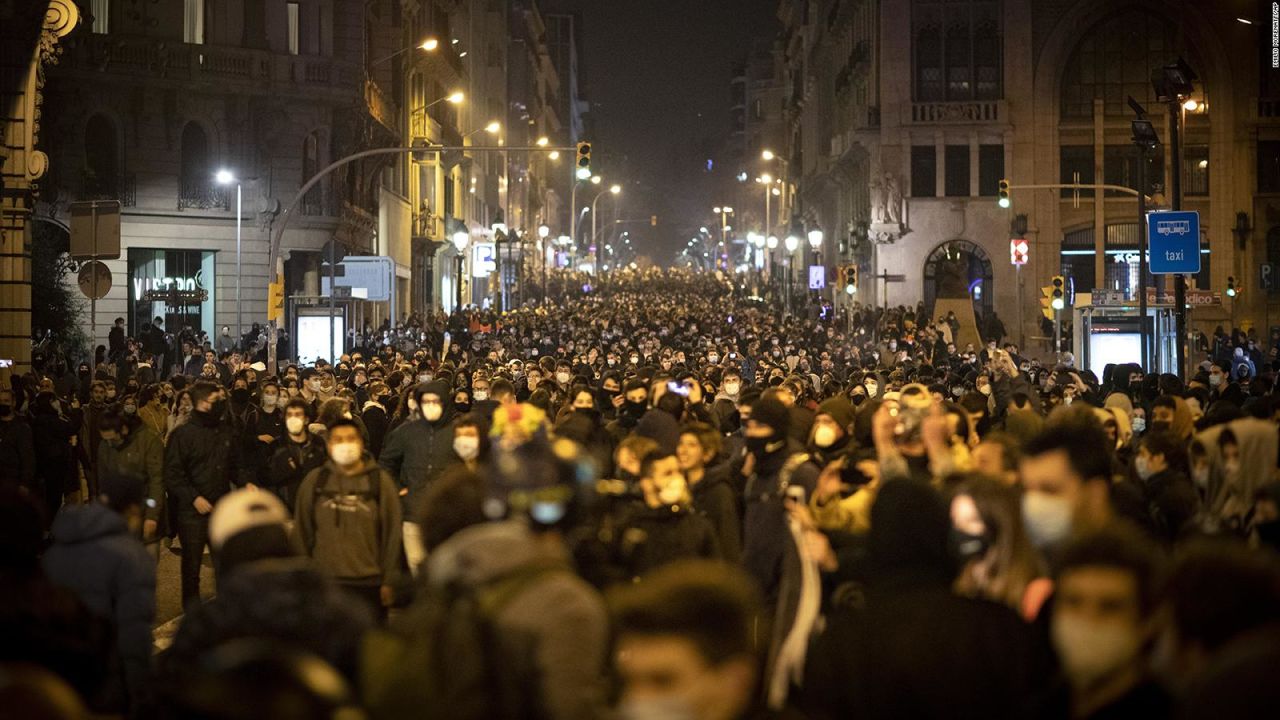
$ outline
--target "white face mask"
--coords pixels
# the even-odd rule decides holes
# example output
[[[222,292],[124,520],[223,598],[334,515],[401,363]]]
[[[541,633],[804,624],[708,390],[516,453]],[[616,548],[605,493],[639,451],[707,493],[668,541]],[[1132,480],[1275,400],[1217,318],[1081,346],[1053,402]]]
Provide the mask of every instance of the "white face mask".
[[[430,382],[433,378],[432,374],[428,373],[420,373],[417,377],[418,381],[423,383]]]
[[[555,375],[556,381],[562,385],[566,384],[571,380],[571,375],[566,372],[557,372]]]
[[[274,409],[277,405],[278,399],[278,395],[263,395],[261,399],[261,404],[264,409],[269,411]]]
[[[1140,651],[1141,639],[1136,629],[1113,623],[1099,622],[1095,620],[1077,617],[1069,613],[1058,612],[1054,614],[1051,631],[1053,642],[1067,676],[1075,687],[1088,687],[1132,661]]]
[[[1146,427],[1146,422],[1144,417],[1134,417],[1132,421],[1132,429],[1134,433],[1141,433],[1145,431]]]
[[[454,438],[453,445],[456,454],[465,461],[473,460],[478,454],[480,445],[479,437],[459,436]]]
[[[741,388],[740,382],[726,382],[723,388],[726,395],[733,396],[737,396]]]
[[[658,491],[658,498],[662,504],[667,505],[677,504],[684,498],[686,489],[685,481],[681,478],[674,478]]]
[[[488,399],[488,391],[478,390],[474,394],[474,400],[478,402],[480,401],[484,401]]]
[[[1051,495],[1038,491],[1027,491],[1022,498],[1022,512],[1029,536],[1035,546],[1041,548],[1056,545],[1066,539],[1070,532],[1072,523],[1072,510],[1069,499]]]
[[[339,466],[348,466],[353,464],[359,460],[362,453],[362,449],[359,443],[351,442],[347,443],[336,443],[329,446],[329,454],[332,460]]]
[[[286,418],[285,423],[287,431],[291,434],[296,435],[301,434],[303,431],[306,423],[304,418],[295,416],[293,417]]]
[[[440,418],[444,409],[439,403],[426,403],[421,406],[423,417],[429,422],[434,422]]]
[[[307,384],[310,391],[314,392],[318,392],[321,388],[321,381],[318,379],[312,379],[307,381]]]
[[[875,397],[876,393],[878,389],[878,384],[874,383],[864,383],[867,393],[868,397]]]
[[[828,448],[832,446],[838,438],[838,433],[836,429],[824,424],[817,427],[814,431],[814,442],[817,447],[822,448]]]
[[[1152,472],[1148,458],[1141,455],[1134,457],[1134,464],[1135,472],[1140,479],[1145,480],[1149,479],[1154,473]]]

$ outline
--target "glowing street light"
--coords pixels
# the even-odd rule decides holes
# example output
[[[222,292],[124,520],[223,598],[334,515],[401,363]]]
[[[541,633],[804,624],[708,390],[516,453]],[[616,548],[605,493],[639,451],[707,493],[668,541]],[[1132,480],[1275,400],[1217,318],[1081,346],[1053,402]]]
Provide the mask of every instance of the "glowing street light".
[[[540,147],[546,147],[549,143],[549,138],[545,136],[541,136],[536,141],[536,145]]]
[[[435,38],[428,38],[417,47],[427,52],[435,51],[439,46],[439,41]]]
[[[762,159],[766,161],[771,161],[775,159],[776,155],[772,150],[764,149],[761,154]]]
[[[587,180],[591,178],[591,172],[589,168],[578,168],[575,173],[577,178],[580,180]]]

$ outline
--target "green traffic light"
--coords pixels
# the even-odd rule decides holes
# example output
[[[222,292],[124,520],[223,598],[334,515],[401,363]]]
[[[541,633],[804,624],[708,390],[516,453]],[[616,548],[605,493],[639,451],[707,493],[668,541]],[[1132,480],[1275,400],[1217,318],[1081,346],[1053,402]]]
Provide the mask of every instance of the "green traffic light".
[[[999,207],[1007,209],[1012,205],[1008,197],[1001,197],[998,201]]]

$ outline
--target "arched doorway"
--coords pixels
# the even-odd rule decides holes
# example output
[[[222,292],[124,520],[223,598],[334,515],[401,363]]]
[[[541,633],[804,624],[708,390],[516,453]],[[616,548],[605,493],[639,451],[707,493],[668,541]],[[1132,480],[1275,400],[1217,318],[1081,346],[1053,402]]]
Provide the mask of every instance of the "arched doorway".
[[[926,317],[933,317],[935,304],[938,299],[952,299],[968,297],[972,300],[975,316],[986,317],[994,306],[993,269],[988,253],[981,247],[967,240],[951,240],[938,245],[926,258],[923,271],[924,298]]]

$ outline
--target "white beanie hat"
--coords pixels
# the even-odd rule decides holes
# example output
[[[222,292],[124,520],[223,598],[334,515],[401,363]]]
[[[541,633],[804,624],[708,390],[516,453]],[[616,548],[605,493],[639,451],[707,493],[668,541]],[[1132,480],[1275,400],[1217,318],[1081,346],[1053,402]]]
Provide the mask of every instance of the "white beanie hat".
[[[218,501],[211,514],[208,528],[209,542],[212,549],[219,550],[228,539],[246,530],[269,525],[286,525],[290,517],[287,509],[281,500],[274,494],[268,491],[256,488],[243,488],[229,493]]]

